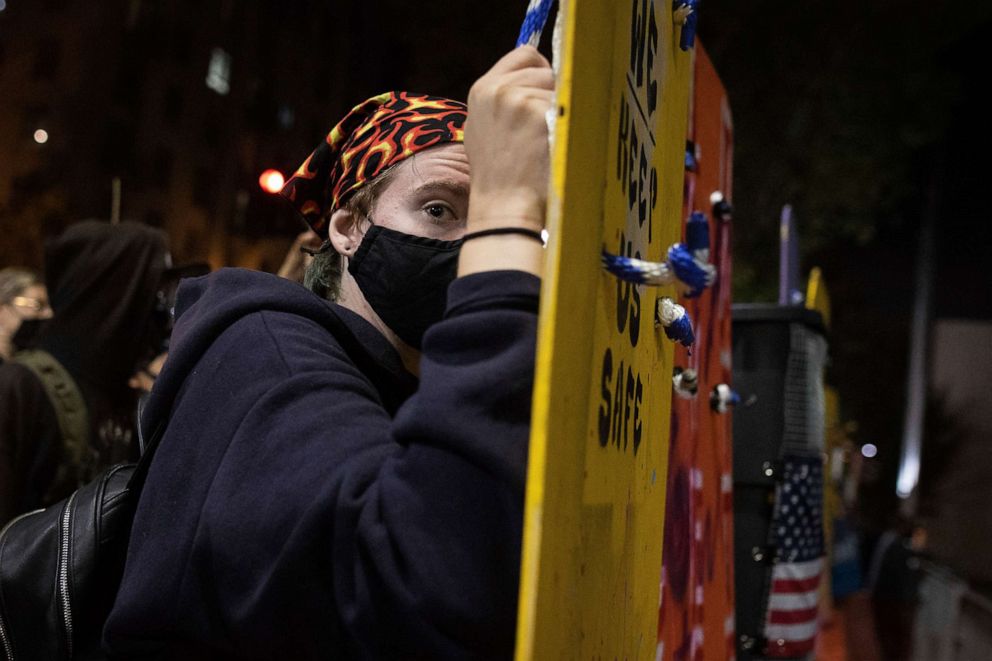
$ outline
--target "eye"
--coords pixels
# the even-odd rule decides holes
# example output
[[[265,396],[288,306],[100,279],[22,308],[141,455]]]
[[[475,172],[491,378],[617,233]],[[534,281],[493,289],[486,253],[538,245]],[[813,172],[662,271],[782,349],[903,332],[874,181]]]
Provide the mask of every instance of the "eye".
[[[441,219],[448,208],[440,204],[430,204],[425,209],[428,214],[435,218]]]
[[[434,223],[446,223],[457,219],[457,215],[447,203],[439,202],[432,202],[427,204],[422,208],[423,212],[427,215],[429,220]]]

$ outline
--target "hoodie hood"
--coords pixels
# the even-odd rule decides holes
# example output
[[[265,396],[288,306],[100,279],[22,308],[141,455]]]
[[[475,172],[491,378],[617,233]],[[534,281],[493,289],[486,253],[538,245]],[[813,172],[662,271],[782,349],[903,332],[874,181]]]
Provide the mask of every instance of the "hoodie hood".
[[[178,394],[204,354],[224,331],[246,316],[263,311],[296,315],[317,323],[339,342],[380,393],[387,410],[393,411],[416,390],[418,379],[406,371],[398,354],[385,337],[362,317],[344,307],[327,301],[298,284],[272,274],[236,268],[224,268],[203,277],[182,279],[176,297],[176,319],[168,358],[156,382],[141,421],[144,437],[148,439],[159,422],[167,419]],[[244,360],[252,361],[252,347],[244,347]]]
[[[61,235],[45,245],[45,273],[53,317],[41,332],[37,344],[57,358],[76,379],[108,392],[126,390],[128,379],[160,338],[162,332],[153,321],[157,293],[168,264],[167,241],[163,232],[141,224],[126,222],[115,225],[100,221],[82,221],[71,226]]]

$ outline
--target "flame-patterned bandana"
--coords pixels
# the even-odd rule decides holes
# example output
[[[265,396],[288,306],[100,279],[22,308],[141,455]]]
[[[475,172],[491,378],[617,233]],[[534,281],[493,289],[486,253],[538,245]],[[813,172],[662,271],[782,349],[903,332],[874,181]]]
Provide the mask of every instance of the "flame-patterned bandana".
[[[301,214],[308,225],[323,239],[327,239],[327,212],[339,208],[353,192],[376,177],[387,168],[418,152],[439,144],[463,141],[463,130],[467,108],[465,104],[446,98],[396,91],[373,97],[354,107],[333,129],[286,183],[281,192]]]

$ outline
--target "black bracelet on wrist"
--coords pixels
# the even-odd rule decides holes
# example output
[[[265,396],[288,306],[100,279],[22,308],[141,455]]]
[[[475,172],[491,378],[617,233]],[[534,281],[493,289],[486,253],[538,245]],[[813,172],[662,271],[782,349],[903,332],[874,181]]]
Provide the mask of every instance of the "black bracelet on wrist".
[[[500,235],[519,234],[536,240],[544,244],[544,240],[540,231],[519,227],[502,227],[498,228],[492,228],[469,233],[462,237],[463,242],[482,237],[496,235]]]

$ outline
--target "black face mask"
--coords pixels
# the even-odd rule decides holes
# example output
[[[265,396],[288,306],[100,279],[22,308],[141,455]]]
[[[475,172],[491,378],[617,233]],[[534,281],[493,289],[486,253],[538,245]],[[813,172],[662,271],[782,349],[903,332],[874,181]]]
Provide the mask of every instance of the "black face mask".
[[[461,240],[445,241],[410,235],[374,225],[369,228],[355,254],[349,261],[348,268],[366,299],[387,326],[406,343],[419,350],[427,328],[442,319],[446,306],[447,286],[457,277],[457,266]]]
[[[30,349],[34,347],[38,336],[48,319],[24,319],[11,339],[12,346],[18,351]]]

